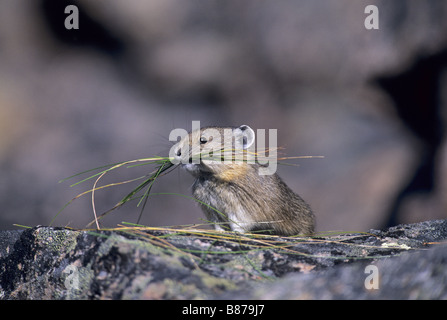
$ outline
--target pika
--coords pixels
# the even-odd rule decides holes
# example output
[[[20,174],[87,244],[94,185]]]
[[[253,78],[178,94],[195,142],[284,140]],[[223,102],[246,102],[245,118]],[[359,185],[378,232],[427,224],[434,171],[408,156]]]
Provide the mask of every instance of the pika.
[[[295,235],[311,235],[314,231],[315,218],[309,205],[298,195],[289,188],[276,173],[264,175],[259,175],[259,169],[263,166],[257,162],[239,161],[236,154],[247,155],[248,149],[254,142],[255,136],[253,129],[246,125],[236,127],[205,127],[191,132],[179,140],[172,149],[174,158],[190,173],[195,177],[192,189],[193,196],[197,199],[207,219],[213,222],[216,230],[229,230],[242,233],[249,232],[256,232],[288,236]],[[227,157],[222,162],[222,155],[230,156],[230,162]],[[240,148],[235,148],[236,141],[240,141]]]

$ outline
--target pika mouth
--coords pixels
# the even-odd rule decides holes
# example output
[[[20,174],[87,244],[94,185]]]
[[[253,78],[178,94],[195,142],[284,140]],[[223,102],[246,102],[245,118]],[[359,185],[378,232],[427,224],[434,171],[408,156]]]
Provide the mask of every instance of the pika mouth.
[[[190,171],[194,171],[200,169],[197,167],[201,166],[199,164],[187,163],[186,164],[182,164],[182,167],[187,170]]]
[[[187,171],[194,176],[198,176],[204,174],[208,174],[212,172],[207,166],[201,163],[199,164],[189,163],[185,163],[187,164],[182,164],[182,168],[183,168]]]
[[[199,176],[201,173],[202,172],[201,167],[199,164],[187,163],[186,164],[182,164],[182,168],[183,168],[187,171],[194,176]]]

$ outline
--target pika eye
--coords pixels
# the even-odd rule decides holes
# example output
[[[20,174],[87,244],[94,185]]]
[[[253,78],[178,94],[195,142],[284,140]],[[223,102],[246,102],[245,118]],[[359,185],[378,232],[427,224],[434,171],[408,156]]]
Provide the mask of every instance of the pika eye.
[[[208,139],[204,137],[200,137],[200,143],[203,144],[207,143],[208,141]]]

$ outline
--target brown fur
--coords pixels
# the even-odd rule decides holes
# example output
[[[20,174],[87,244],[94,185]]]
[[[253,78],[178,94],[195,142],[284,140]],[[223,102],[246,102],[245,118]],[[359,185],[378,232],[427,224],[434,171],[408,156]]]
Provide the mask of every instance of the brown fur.
[[[222,162],[210,163],[201,160],[200,164],[184,164],[184,166],[196,179],[193,186],[193,196],[201,202],[201,206],[208,220],[214,222],[217,230],[231,230],[240,232],[261,231],[281,235],[311,235],[314,231],[314,216],[308,204],[285,184],[276,173],[271,175],[258,175],[260,165],[255,163],[251,164],[238,160],[228,164]],[[212,139],[191,149],[191,142],[199,139],[206,128],[202,128],[201,132],[196,131],[183,138],[176,146],[179,154],[189,143],[189,158],[198,155],[205,145],[215,147],[216,149],[223,148],[223,141]],[[207,127],[215,129],[223,136],[223,127]]]

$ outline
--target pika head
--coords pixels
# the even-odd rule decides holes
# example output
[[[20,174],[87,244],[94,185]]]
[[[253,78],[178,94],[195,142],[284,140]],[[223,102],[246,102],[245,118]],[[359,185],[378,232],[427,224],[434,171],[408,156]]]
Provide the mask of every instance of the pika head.
[[[232,128],[225,127],[208,127],[197,129],[182,137],[180,141],[171,148],[171,161],[175,164],[180,164],[189,172],[196,177],[203,174],[213,174],[218,175],[224,171],[228,171],[231,168],[236,170],[239,167],[249,164],[254,164],[255,160],[254,144],[255,140],[255,134],[252,128],[246,125]]]

